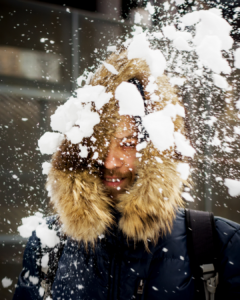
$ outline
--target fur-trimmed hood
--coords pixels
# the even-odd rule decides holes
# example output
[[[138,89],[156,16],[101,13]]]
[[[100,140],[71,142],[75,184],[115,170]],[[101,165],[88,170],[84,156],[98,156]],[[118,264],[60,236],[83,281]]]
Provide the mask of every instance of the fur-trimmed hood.
[[[118,225],[127,239],[132,239],[136,242],[143,241],[147,247],[147,239],[157,242],[158,237],[171,231],[173,221],[178,207],[184,205],[181,196],[181,188],[184,183],[177,171],[177,166],[179,162],[179,158],[174,148],[161,153],[156,149],[150,141],[145,149],[141,150],[142,155],[137,166],[137,179],[131,188],[119,198],[119,202],[115,205],[108,196],[95,168],[96,163],[102,163],[105,159],[111,134],[114,132],[116,121],[119,117],[118,112],[118,103],[114,97],[115,88],[124,81],[128,81],[133,78],[139,80],[144,90],[144,94],[149,112],[161,110],[169,103],[180,105],[176,92],[170,85],[165,74],[155,80],[156,87],[155,94],[159,96],[160,101],[150,101],[151,96],[146,88],[149,82],[150,70],[145,60],[137,59],[128,60],[126,50],[121,50],[117,53],[112,54],[106,62],[114,66],[118,73],[117,75],[113,74],[103,65],[98,69],[92,78],[90,84],[94,86],[99,85],[105,86],[107,92],[112,92],[113,98],[99,110],[100,122],[94,128],[94,132],[91,138],[85,139],[81,143],[92,149],[85,160],[80,157],[79,145],[72,144],[66,139],[52,158],[52,166],[48,176],[47,187],[51,197],[51,202],[55,210],[59,214],[60,220],[63,224],[63,228],[66,234],[76,240],[94,244],[98,236],[107,232],[110,227],[114,225],[115,221],[111,213],[113,207],[122,214]],[[184,133],[184,121],[178,114],[174,122],[174,130]],[[94,149],[98,149],[99,156],[96,161],[93,157]]]

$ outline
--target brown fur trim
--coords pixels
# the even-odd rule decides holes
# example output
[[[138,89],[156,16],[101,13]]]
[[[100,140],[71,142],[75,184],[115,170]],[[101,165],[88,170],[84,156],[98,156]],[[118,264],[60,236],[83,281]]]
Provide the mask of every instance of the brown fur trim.
[[[47,188],[51,195],[51,200],[55,210],[60,215],[60,220],[64,225],[63,230],[67,235],[79,241],[83,241],[86,245],[89,242],[94,244],[98,236],[106,232],[106,231],[114,222],[110,212],[110,208],[112,205],[110,198],[105,196],[103,185],[101,184],[100,179],[89,174],[85,171],[81,173],[65,172],[57,170],[52,168],[49,174],[47,184]]]
[[[181,197],[182,180],[176,170],[177,165],[175,161],[159,156],[159,154],[151,145],[145,149],[144,148],[142,160],[145,162],[139,166],[138,173],[138,179],[128,193],[122,195],[117,206],[118,210],[122,213],[122,217],[120,221],[119,226],[123,232],[127,237],[136,241],[144,241],[146,248],[148,243],[147,240],[149,239],[155,243],[159,237],[171,232],[172,225],[176,212],[177,208],[183,206],[183,201]],[[155,157],[159,157],[163,162],[161,163],[157,162]]]

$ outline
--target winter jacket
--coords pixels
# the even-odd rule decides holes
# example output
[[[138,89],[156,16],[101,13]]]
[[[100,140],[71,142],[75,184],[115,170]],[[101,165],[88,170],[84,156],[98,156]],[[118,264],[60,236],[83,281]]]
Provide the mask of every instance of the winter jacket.
[[[185,214],[183,210],[179,210],[173,226],[172,233],[160,239],[155,247],[151,241],[148,241],[150,252],[145,251],[144,243],[138,242],[135,246],[133,241],[126,241],[121,231],[115,228],[104,237],[99,237],[94,249],[86,249],[83,244],[68,238],[59,261],[57,271],[52,288],[53,292],[53,300],[61,299],[108,300],[146,299],[156,300],[160,299],[165,300],[176,299],[193,300],[195,287],[189,260],[189,251],[187,247],[186,235]],[[240,225],[222,218],[215,217],[217,240],[217,262],[219,274],[219,284],[216,295],[216,300],[225,299],[235,300],[240,299],[240,258],[239,254],[240,244]],[[23,266],[13,300],[30,300],[44,299],[39,295],[40,279],[35,285],[31,281],[31,275],[39,279],[41,268],[37,260],[41,251],[40,241],[34,232],[27,245],[24,255]],[[136,293],[142,279],[143,285],[143,295]]]

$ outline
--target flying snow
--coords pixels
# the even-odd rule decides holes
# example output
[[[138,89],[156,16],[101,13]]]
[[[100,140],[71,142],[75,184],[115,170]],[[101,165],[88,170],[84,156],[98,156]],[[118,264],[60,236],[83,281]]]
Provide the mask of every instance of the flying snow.
[[[5,288],[9,287],[12,283],[12,280],[6,277],[5,276],[2,280],[2,286]]]
[[[53,154],[57,149],[60,145],[64,138],[64,137],[62,134],[53,132],[46,132],[38,141],[38,145],[40,150],[42,154]]]
[[[53,247],[58,243],[60,242],[59,238],[56,234],[56,230],[51,230],[49,229],[45,219],[44,219],[42,214],[38,212],[33,216],[31,216],[24,218],[22,218],[22,223],[24,224],[20,226],[19,225],[18,230],[21,236],[25,238],[29,238],[32,234],[33,231],[37,231],[36,232],[37,237],[41,240],[42,245],[45,245],[49,247]]]
[[[128,59],[140,58],[145,60],[149,66],[151,72],[154,77],[157,77],[162,75],[166,67],[166,61],[163,55],[160,50],[155,50],[151,49],[145,33],[141,33],[133,37],[133,39],[130,44],[128,48]]]
[[[231,195],[229,196],[235,197],[240,195],[240,180],[226,179],[224,180],[224,184],[228,189],[228,193]]]
[[[115,97],[119,102],[119,114],[122,115],[143,116],[144,116],[144,105],[142,97],[136,86],[134,84],[126,82],[122,82],[116,89],[115,93]]]

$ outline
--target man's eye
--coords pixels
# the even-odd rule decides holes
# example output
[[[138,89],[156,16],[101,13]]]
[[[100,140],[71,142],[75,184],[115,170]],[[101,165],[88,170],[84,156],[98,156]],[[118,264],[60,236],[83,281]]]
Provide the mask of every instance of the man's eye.
[[[121,147],[134,148],[136,147],[136,142],[121,142],[120,145]]]

